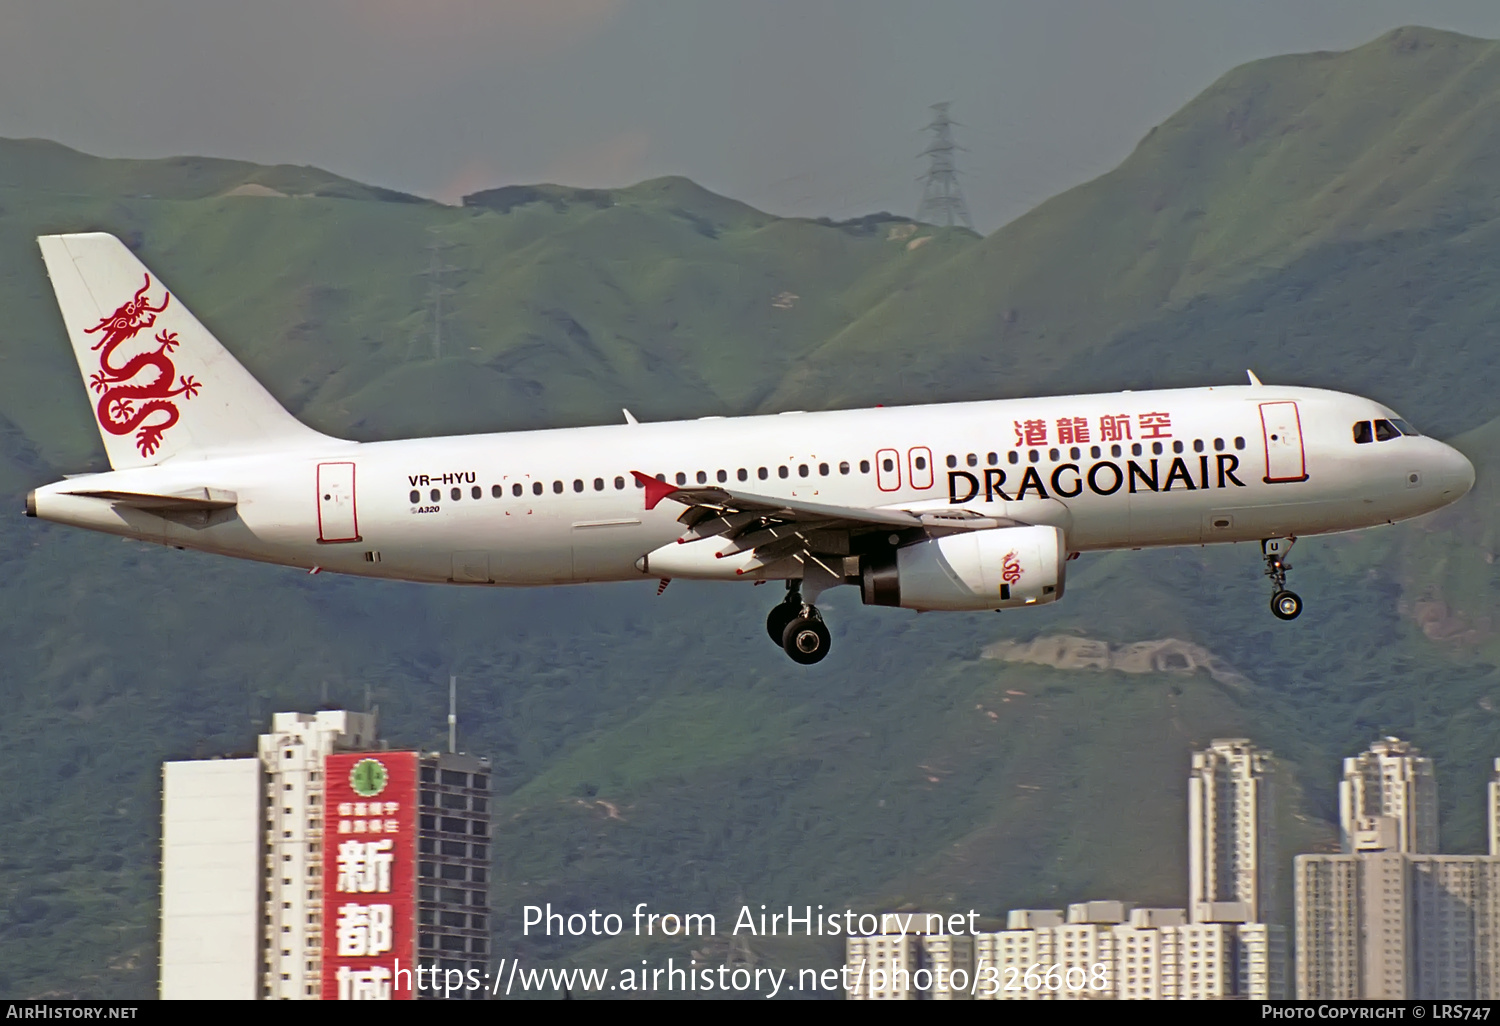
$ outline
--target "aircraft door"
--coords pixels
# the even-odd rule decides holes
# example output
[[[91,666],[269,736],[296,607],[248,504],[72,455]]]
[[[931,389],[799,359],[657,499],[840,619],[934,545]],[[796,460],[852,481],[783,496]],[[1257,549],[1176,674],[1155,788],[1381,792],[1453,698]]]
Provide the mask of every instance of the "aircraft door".
[[[933,473],[931,451],[925,447],[915,447],[910,449],[908,454],[909,466],[908,471],[909,475],[908,479],[912,488],[917,489],[930,489],[933,485]]]
[[[880,490],[885,491],[895,491],[899,489],[901,484],[901,458],[899,452],[894,449],[880,449],[876,455],[876,463],[877,483]]]
[[[355,493],[355,464],[350,462],[319,463],[317,470],[319,543],[356,542],[361,540],[358,532]]]
[[[1305,455],[1297,406],[1295,402],[1286,401],[1260,404],[1266,460],[1265,483],[1301,482],[1307,479]]]

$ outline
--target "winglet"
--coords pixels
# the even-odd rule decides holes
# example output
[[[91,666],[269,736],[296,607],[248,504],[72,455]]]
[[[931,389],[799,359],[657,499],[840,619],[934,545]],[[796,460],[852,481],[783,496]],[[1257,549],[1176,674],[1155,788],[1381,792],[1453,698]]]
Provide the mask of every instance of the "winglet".
[[[676,486],[637,471],[631,471],[632,475],[635,479],[645,490],[645,509],[649,511],[654,509],[661,500],[669,496],[678,490]]]
[[[621,408],[627,424],[632,425],[636,425],[639,423],[637,419],[628,409]]]
[[[1257,377],[1252,370],[1247,369],[1246,373],[1249,379],[1250,384],[1254,386],[1262,386],[1262,382]]]

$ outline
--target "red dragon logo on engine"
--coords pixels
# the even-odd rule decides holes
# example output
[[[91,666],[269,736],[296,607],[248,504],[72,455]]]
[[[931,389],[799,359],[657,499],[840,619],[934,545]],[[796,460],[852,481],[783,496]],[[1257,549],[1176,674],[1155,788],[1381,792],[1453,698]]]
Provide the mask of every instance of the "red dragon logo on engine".
[[[104,332],[91,350],[100,351],[99,370],[90,376],[90,386],[100,397],[97,406],[97,418],[101,426],[113,435],[125,435],[136,430],[136,444],[143,456],[150,456],[160,447],[162,435],[180,419],[174,397],[180,395],[187,399],[195,397],[202,386],[189,376],[178,377],[169,353],[179,344],[176,332],[159,331],[155,336],[156,347],[118,361],[116,353],[120,346],[155,324],[157,314],[167,309],[171,293],[164,293],[160,305],[152,306],[146,295],[152,284],[149,273],[142,288],[129,300],[85,333]]]
[[[1023,569],[1014,550],[1003,556],[1001,577],[1006,584],[1013,585],[1019,581],[1023,573]]]

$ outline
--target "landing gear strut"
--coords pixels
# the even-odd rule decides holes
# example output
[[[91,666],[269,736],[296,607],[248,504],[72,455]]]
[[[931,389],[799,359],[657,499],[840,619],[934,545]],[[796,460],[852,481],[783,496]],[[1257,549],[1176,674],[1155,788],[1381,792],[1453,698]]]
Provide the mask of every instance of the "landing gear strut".
[[[767,630],[773,641],[781,645],[790,657],[799,664],[810,665],[821,661],[827,654],[830,643],[830,634],[817,607],[803,601],[798,580],[788,580],[786,599],[771,610],[767,618]]]
[[[803,604],[799,587],[800,581],[790,580],[787,583],[787,594],[784,600],[773,608],[768,615],[766,623],[768,634],[776,644],[781,645],[786,627],[800,614]]]
[[[1288,621],[1297,618],[1302,610],[1302,600],[1296,593],[1286,589],[1286,575],[1293,567],[1285,560],[1295,541],[1295,537],[1262,540],[1262,547],[1266,568],[1265,573],[1272,581],[1274,589],[1270,602],[1271,612],[1280,619]]]

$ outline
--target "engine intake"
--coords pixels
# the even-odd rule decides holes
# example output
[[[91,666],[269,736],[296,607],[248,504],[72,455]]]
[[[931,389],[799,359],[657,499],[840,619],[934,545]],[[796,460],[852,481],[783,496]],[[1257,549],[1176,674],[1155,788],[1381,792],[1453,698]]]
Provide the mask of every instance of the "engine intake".
[[[917,610],[984,610],[1050,603],[1062,597],[1064,589],[1066,550],[1063,531],[1048,525],[972,531],[933,538],[861,557],[861,588],[864,605],[895,606]]]

